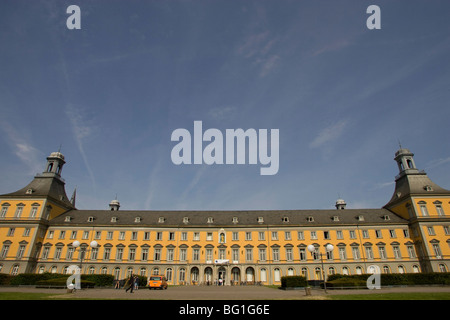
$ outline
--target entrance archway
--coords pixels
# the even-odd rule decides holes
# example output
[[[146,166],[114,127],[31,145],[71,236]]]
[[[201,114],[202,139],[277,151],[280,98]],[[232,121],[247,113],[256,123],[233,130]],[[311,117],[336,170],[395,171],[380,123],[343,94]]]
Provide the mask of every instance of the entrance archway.
[[[249,283],[253,283],[255,278],[254,275],[255,277],[255,272],[253,268],[252,267],[248,267],[246,270],[246,282]]]
[[[218,284],[220,285],[224,285],[226,280],[226,271],[225,267],[220,267],[218,270]]]
[[[234,267],[231,271],[232,283],[234,285],[239,285],[241,281],[240,269],[238,267]]]
[[[207,285],[211,285],[213,280],[213,271],[211,267],[207,267],[204,272],[205,276],[205,284]]]

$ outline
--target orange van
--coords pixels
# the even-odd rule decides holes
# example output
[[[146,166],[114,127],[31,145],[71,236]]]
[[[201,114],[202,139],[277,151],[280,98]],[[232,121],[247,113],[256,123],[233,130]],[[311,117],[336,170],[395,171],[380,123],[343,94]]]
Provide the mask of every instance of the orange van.
[[[168,285],[165,277],[160,275],[151,275],[148,281],[148,285],[149,289],[157,288],[162,289],[167,289]]]

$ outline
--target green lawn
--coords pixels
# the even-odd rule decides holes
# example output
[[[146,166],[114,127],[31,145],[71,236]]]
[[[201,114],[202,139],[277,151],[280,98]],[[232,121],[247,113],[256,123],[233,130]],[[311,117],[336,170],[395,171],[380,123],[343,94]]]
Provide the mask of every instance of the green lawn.
[[[389,293],[379,294],[375,293],[365,294],[358,294],[336,295],[332,295],[328,296],[329,299],[334,300],[450,300],[450,293],[444,292],[442,293]]]

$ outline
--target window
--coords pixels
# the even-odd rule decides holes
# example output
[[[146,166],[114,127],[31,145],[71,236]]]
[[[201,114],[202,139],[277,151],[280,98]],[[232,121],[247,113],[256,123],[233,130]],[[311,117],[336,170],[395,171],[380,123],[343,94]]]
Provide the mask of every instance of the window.
[[[422,216],[429,216],[428,209],[427,211],[426,203],[422,201],[418,203],[420,204],[419,205]]]
[[[172,248],[168,248],[167,251],[167,261],[172,262],[174,258],[174,249]]]
[[[180,261],[186,261],[187,257],[187,249],[183,248],[181,248],[180,251]]]
[[[156,235],[156,240],[159,241],[163,240],[163,233],[161,232],[157,232]]]
[[[444,210],[443,209],[441,203],[437,201],[438,202],[434,202],[438,216],[445,216]]]
[[[21,217],[23,210],[24,205],[22,204],[18,204],[16,210],[15,215],[14,213],[14,218],[20,219],[19,218]]]
[[[7,235],[8,236],[14,236],[15,230],[14,226],[13,228],[12,226],[11,228],[9,228]]]
[[[265,240],[265,233],[264,231],[260,232],[262,231],[258,232],[258,240],[263,241]]]
[[[416,258],[415,249],[414,251],[414,246],[410,245],[408,245],[407,248],[408,254],[410,258]]]
[[[300,248],[299,250],[300,258],[301,261],[305,261],[307,260],[306,251],[304,248]]]
[[[71,234],[70,239],[73,239],[71,240],[76,239],[77,235],[77,231],[72,231]]]
[[[141,217],[135,217],[134,223],[135,222],[136,223],[140,223],[141,221]]]
[[[94,218],[95,217],[92,216],[88,217],[87,223],[88,222],[94,222]]]
[[[311,231],[311,240],[317,240],[317,235],[316,231]]]
[[[148,248],[143,248],[141,252],[141,257],[142,261],[146,261],[148,260],[148,256],[149,250]]]
[[[195,241],[199,241],[200,239],[200,233],[198,232],[194,232],[194,235],[193,240]]]
[[[390,237],[392,238],[396,238],[396,234],[395,230],[389,230]]]
[[[137,240],[138,236],[138,232],[134,231],[133,231],[131,236],[131,240]]]
[[[249,262],[253,261],[253,249],[251,248],[246,248],[246,261]]]
[[[352,247],[352,251],[353,259],[355,260],[359,260],[360,258],[360,252],[358,247]]]
[[[213,239],[213,233],[211,232],[207,232],[207,235],[206,240],[208,241],[212,241]]]
[[[432,245],[434,253],[437,259],[443,258],[442,257],[442,255],[440,247],[438,243],[433,243]]]
[[[429,227],[427,227],[428,233],[430,236],[434,236],[435,234],[434,228],[431,226]]]
[[[369,231],[367,230],[363,230],[362,232],[363,238],[367,239],[368,237],[369,239]]]
[[[366,258],[368,259],[372,259],[374,258],[373,253],[372,247],[370,246],[366,246],[365,248],[366,254]]]
[[[249,241],[252,240],[252,232],[246,232],[245,235],[245,240]]]
[[[307,216],[307,221],[310,222],[314,222],[314,217],[310,216],[308,218]]]
[[[272,240],[277,241],[278,239],[278,232],[274,231],[270,234],[272,235],[271,238]]]
[[[345,247],[339,247],[339,259],[341,260],[345,260],[347,259],[346,254]]]
[[[123,248],[117,248],[116,255],[116,260],[120,260],[118,261],[122,260],[123,256]]]
[[[182,232],[181,235],[181,240],[183,241],[187,241],[188,239],[187,232]]]
[[[129,251],[129,259],[130,261],[134,261],[135,260],[136,250],[135,248],[130,248]]]
[[[323,231],[324,235],[324,239],[326,240],[330,239],[330,232],[328,231]]]
[[[214,221],[213,217],[208,217],[207,222],[208,223],[213,223]]]
[[[125,240],[125,233],[126,232],[123,231],[119,232],[119,240]]]
[[[278,261],[280,260],[279,255],[279,250],[278,248],[274,248],[272,249],[273,261]]]
[[[209,248],[207,248],[206,251],[206,261],[207,263],[211,263],[213,260],[213,249]]]
[[[150,240],[150,232],[146,231],[148,232],[144,232],[144,240]]]
[[[400,259],[401,257],[400,250],[398,246],[396,245],[393,246],[394,258],[396,259]]]
[[[38,208],[37,206],[33,206],[31,209],[30,216],[30,218],[35,218],[37,214]]]
[[[154,251],[154,261],[160,261],[161,259],[161,249],[159,248],[155,248]]]
[[[286,222],[285,223],[289,222],[289,217],[283,217],[282,220],[282,222]]]
[[[235,248],[233,248],[232,251],[232,257],[233,263],[239,263],[239,249]]]
[[[1,211],[0,212],[0,218],[4,218],[5,217],[9,207],[9,204],[4,204],[2,207]]]
[[[112,240],[113,238],[113,231],[109,231],[108,230],[106,239],[108,240]]]
[[[199,261],[200,253],[199,249],[195,248],[193,250],[193,261]]]
[[[159,217],[158,219],[158,223],[164,223],[165,222],[165,218],[163,217]]]
[[[298,240],[304,240],[304,232],[302,231],[298,231],[297,236]]]
[[[286,261],[292,261],[293,259],[293,255],[292,248],[286,248]]]
[[[349,231],[350,239],[356,239],[356,234],[354,230],[351,230]]]
[[[343,232],[341,230],[337,230],[336,233],[337,240],[338,239],[343,239]]]
[[[232,240],[234,241],[238,241],[239,239],[239,233],[237,232],[232,232]]]
[[[290,231],[286,231],[285,234],[285,240],[291,240],[291,232]]]
[[[260,248],[259,251],[259,260],[262,261],[266,261],[266,249],[264,248]]]
[[[263,217],[258,217],[258,221],[257,219],[258,223],[263,223],[264,221]]]
[[[175,232],[169,232],[169,240],[173,240],[171,241],[175,240]]]
[[[385,247],[383,246],[379,246],[379,251],[380,259],[386,259],[386,254]]]
[[[377,238],[382,238],[382,235],[381,230],[375,230],[376,239]]]

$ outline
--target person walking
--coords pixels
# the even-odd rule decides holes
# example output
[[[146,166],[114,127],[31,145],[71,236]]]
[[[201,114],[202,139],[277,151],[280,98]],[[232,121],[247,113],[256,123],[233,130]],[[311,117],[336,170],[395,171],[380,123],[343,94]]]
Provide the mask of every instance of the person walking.
[[[133,294],[133,289],[134,285],[133,280],[133,275],[130,275],[130,276],[127,280],[124,287],[125,287],[125,292],[128,292],[129,289],[131,294],[132,292]]]
[[[133,281],[134,289],[137,290],[138,290],[139,282],[139,277],[135,275]]]

